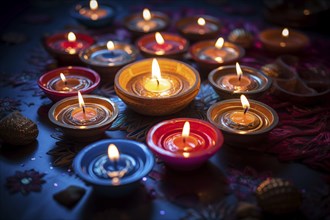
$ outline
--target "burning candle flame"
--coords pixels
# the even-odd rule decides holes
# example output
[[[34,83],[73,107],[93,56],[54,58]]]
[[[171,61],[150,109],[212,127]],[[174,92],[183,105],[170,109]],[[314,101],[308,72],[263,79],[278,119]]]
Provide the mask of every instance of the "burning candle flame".
[[[145,8],[143,11],[143,19],[147,21],[149,21],[151,18],[151,14],[149,10],[150,9]]]
[[[119,152],[117,148],[114,144],[110,144],[108,147],[108,156],[111,162],[112,161],[118,161],[120,156]]]
[[[236,70],[239,81],[240,81],[243,74],[242,70],[238,62],[236,62]]]
[[[182,132],[182,137],[188,137],[190,133],[190,124],[187,120],[184,124]]]
[[[286,38],[289,37],[289,30],[286,28],[285,27],[282,31],[282,36]]]
[[[83,98],[79,90],[78,93],[78,97],[79,103],[79,107],[84,109],[85,105]]]
[[[197,21],[198,25],[204,26],[206,22],[204,18],[199,18]]]
[[[108,41],[107,44],[107,49],[109,50],[113,50],[114,48],[115,47],[113,42],[112,41]]]
[[[215,44],[215,46],[217,49],[221,49],[222,48],[224,43],[224,39],[221,37],[219,37]]]
[[[157,79],[155,80],[160,80],[161,78],[161,73],[159,65],[156,59],[154,58],[152,62],[152,78]]]
[[[69,32],[68,35],[68,40],[69,42],[73,42],[76,41],[76,37],[74,33],[73,32]]]
[[[244,114],[249,110],[250,106],[250,105],[247,98],[246,99],[245,95],[241,95],[240,97],[242,105],[242,106],[244,109]]]
[[[63,82],[66,83],[66,78],[64,74],[62,73],[60,73],[60,77]]]
[[[159,32],[156,32],[155,34],[155,38],[158,45],[159,43],[161,45],[165,43],[163,42],[165,42],[163,37],[162,36]]]
[[[98,4],[97,0],[90,0],[90,1],[89,5],[91,10],[96,10],[98,8]]]

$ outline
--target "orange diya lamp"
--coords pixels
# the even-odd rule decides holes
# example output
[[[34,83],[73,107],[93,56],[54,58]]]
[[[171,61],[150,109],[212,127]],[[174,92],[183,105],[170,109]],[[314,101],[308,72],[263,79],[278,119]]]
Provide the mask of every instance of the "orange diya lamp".
[[[187,50],[189,46],[189,44],[187,40],[180,36],[175,34],[160,32],[156,32],[156,33],[147,34],[140,38],[137,42],[137,46],[141,52],[145,57],[164,57],[176,59],[182,58],[182,57]]]
[[[78,97],[69,97],[61,100],[53,105],[49,111],[48,116],[51,122],[55,125],[61,129],[64,135],[74,139],[82,142],[87,141],[94,140],[102,136],[105,131],[110,127],[112,123],[116,118],[118,114],[118,108],[116,104],[108,99],[103,97],[92,95],[86,95],[82,96],[78,90]]]
[[[278,115],[272,108],[265,104],[254,100],[248,101],[244,95],[240,95],[240,99],[228,99],[214,104],[207,110],[207,117],[210,122],[216,126],[223,132],[225,139],[225,143],[229,145],[245,147],[253,147],[257,146],[256,143],[259,143],[267,138],[268,133],[278,124]]]
[[[198,93],[200,86],[200,80],[199,73],[193,68],[185,63],[175,60],[163,58],[154,59],[146,59],[138,61],[124,67],[116,73],[115,82],[115,89],[116,93],[130,108],[139,113],[146,115],[151,115],[156,116],[172,114],[181,110],[191,102]]]
[[[300,51],[307,47],[309,43],[309,38],[304,34],[298,31],[294,30],[290,30],[287,28],[282,29],[274,28],[270,28],[272,29],[267,29],[263,31],[259,34],[259,38],[264,48],[275,53],[282,53],[280,54],[289,53],[295,53]]]
[[[236,62],[245,55],[245,49],[237,45],[226,41],[221,37],[216,40],[212,40],[202,41],[196,43],[191,46],[189,52],[191,55],[193,60],[195,60],[202,69],[208,71],[212,70],[220,66],[231,64]]]
[[[265,74],[263,72],[248,66],[240,66],[238,61],[235,66],[223,66],[213,70],[209,73],[208,78],[209,81],[214,90],[219,94],[220,98],[225,99],[236,97],[238,97],[242,94],[247,95],[252,98],[258,98],[270,89],[272,79]]]

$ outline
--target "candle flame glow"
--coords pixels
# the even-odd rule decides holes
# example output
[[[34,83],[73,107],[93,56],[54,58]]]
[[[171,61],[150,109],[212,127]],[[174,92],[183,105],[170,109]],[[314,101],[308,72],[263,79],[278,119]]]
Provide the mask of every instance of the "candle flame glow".
[[[219,37],[215,44],[215,46],[217,49],[221,49],[222,48],[224,43],[224,39],[221,37]]]
[[[182,132],[182,137],[188,137],[190,133],[190,124],[187,120],[184,124]]]
[[[149,21],[151,18],[151,14],[149,10],[150,9],[145,8],[143,11],[143,16],[144,20]]]
[[[90,0],[89,5],[91,10],[96,10],[98,8],[98,4],[97,0]]]
[[[76,41],[76,37],[74,33],[73,32],[69,32],[68,35],[68,40],[69,42],[73,42]]]
[[[84,108],[85,104],[82,96],[80,92],[81,91],[78,91],[78,95],[79,105],[80,108]]]
[[[289,38],[289,30],[286,28],[285,27],[282,31],[282,36],[287,38],[288,36]]]
[[[204,26],[206,22],[204,18],[199,18],[197,21],[198,25]]]
[[[244,113],[246,113],[250,107],[249,101],[248,100],[245,95],[241,95],[240,98],[242,105],[242,106],[244,109]]]
[[[110,144],[108,147],[108,156],[111,162],[112,161],[118,161],[120,156],[119,152],[117,148],[114,144]]]
[[[159,65],[156,59],[154,58],[152,62],[152,78],[159,80],[161,79],[161,73]]]
[[[66,82],[66,78],[64,74],[62,73],[60,73],[60,77],[63,82]]]
[[[236,69],[237,75],[240,81],[242,75],[243,75],[242,69],[241,68],[238,62],[236,62]]]
[[[156,32],[155,34],[155,38],[158,45],[159,43],[161,45],[165,43],[163,42],[165,42],[163,37],[162,36],[159,32]]]
[[[112,41],[108,41],[107,44],[107,49],[109,50],[113,50],[115,47],[113,42]]]

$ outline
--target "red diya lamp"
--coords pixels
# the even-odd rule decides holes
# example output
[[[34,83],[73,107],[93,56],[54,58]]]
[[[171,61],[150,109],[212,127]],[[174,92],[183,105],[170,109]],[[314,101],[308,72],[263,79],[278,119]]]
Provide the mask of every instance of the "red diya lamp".
[[[208,122],[202,120],[189,118],[175,118],[177,119],[168,120],[161,122],[153,126],[148,132],[146,142],[152,152],[162,160],[169,166],[177,170],[191,170],[200,166],[204,163],[219,150],[222,145],[224,140],[221,131],[216,127]]]
[[[293,53],[298,52],[305,48],[306,48],[309,43],[309,38],[304,34],[300,32],[294,30],[290,30],[286,28],[282,29],[268,29],[263,31],[259,34],[259,38],[262,43],[264,48],[267,50],[277,53]]]
[[[191,41],[198,41],[201,39],[214,39],[219,33],[221,27],[220,23],[218,19],[214,17],[205,15],[200,15],[202,16],[197,16],[187,17],[183,18],[176,23],[176,28],[179,33]]]
[[[145,57],[157,57],[178,58],[182,58],[183,54],[188,50],[189,44],[187,40],[180,36],[175,34],[167,33],[162,33],[156,32],[155,34],[153,33],[144,36],[140,38],[137,42],[137,46],[141,52]]]
[[[202,69],[207,70],[211,70],[217,68],[217,67],[234,63],[244,56],[245,52],[244,48],[232,43],[226,41],[221,37],[216,40],[210,40],[202,41],[198,42],[191,46],[189,52],[191,55],[193,60],[195,60]]]
[[[80,64],[81,62],[78,56],[79,52],[91,46],[95,42],[93,38],[86,34],[69,32],[70,33],[58,33],[44,37],[43,42],[45,49],[57,60],[60,65],[67,65]]]
[[[100,82],[100,76],[94,71],[88,68],[83,67],[71,66],[63,67],[52,70],[43,74],[38,80],[38,85],[51,100],[55,102],[67,97],[73,96],[77,96],[77,92],[79,91],[83,94],[88,94],[95,90],[98,86]]]
[[[142,13],[138,13],[130,15],[125,18],[124,23],[125,27],[134,35],[137,36],[141,36],[148,33],[165,30],[168,26],[170,21],[167,15],[163,13],[154,11],[150,12],[150,10],[146,8],[145,8]]]

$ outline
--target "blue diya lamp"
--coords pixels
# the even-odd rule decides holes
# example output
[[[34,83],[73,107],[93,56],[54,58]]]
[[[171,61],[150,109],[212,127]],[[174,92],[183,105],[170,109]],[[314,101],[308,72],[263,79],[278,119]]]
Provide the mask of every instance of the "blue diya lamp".
[[[144,144],[132,140],[116,139],[107,139],[95,142],[87,146],[78,153],[73,162],[73,167],[77,175],[86,182],[93,186],[94,190],[97,194],[113,197],[123,196],[131,192],[138,187],[140,180],[150,172],[154,165],[154,156]]]
[[[112,5],[108,3],[101,1],[94,0],[90,0],[90,1],[83,2],[76,5],[72,8],[71,12],[71,16],[75,19],[80,23],[88,27],[102,27],[112,23],[115,17],[116,12],[116,8]]]

